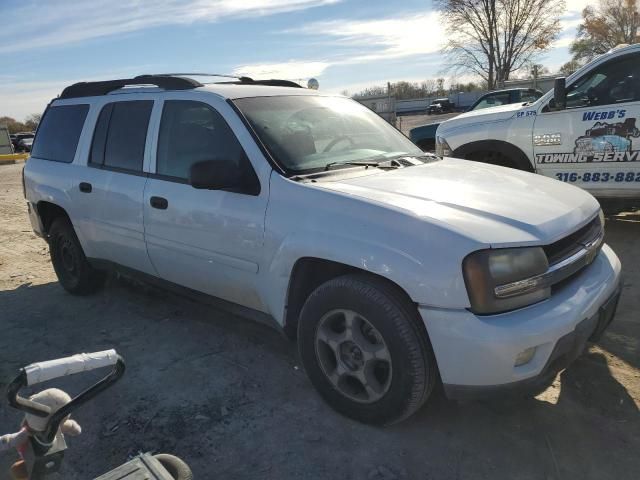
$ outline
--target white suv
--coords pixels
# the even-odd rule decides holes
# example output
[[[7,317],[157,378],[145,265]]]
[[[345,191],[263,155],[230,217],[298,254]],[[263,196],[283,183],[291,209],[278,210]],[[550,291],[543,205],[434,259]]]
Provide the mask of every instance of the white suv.
[[[189,78],[163,75],[72,85],[47,107],[23,175],[32,228],[48,240],[53,265],[62,286],[72,294],[87,294],[100,286],[106,269],[117,268],[183,291],[214,296],[271,319],[297,339],[302,362],[314,386],[335,410],[363,422],[386,424],[408,417],[427,400],[436,382],[442,381],[446,395],[456,398],[543,383],[580,354],[588,339],[597,338],[613,318],[619,291],[620,261],[603,241],[604,223],[597,200],[581,189],[529,173],[467,161],[427,156],[382,119],[352,100],[291,86],[281,81],[254,81],[247,78],[204,86]]]

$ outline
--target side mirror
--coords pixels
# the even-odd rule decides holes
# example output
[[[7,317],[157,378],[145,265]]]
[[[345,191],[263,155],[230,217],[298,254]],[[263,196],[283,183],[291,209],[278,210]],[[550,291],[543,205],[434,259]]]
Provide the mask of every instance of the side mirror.
[[[562,110],[566,108],[566,81],[565,77],[557,77],[554,82],[554,98],[553,96],[554,104],[554,108],[557,110]]]
[[[237,188],[242,186],[242,173],[239,167],[236,166],[235,162],[229,162],[213,160],[206,160],[197,162],[191,165],[189,172],[189,183],[193,188],[214,190],[231,189]]]

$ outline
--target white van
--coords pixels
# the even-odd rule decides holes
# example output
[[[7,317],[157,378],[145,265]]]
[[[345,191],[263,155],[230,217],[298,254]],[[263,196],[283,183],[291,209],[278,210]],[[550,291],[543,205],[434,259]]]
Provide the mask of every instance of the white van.
[[[599,57],[567,78],[557,78],[555,88],[535,102],[501,106],[467,113],[442,123],[436,133],[436,150],[438,154],[496,164],[538,173],[584,188],[598,198],[604,206],[613,206],[618,209],[640,203],[640,89],[640,44],[615,49]]]

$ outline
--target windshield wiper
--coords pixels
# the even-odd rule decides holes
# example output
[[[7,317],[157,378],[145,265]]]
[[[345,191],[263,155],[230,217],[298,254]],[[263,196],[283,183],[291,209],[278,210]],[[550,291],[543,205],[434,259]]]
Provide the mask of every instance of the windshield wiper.
[[[357,166],[374,167],[387,168],[391,167],[391,165],[382,167],[381,164],[386,162],[362,161],[334,161],[336,162],[331,162],[325,165],[324,171],[328,171],[331,167],[339,165],[352,165]]]

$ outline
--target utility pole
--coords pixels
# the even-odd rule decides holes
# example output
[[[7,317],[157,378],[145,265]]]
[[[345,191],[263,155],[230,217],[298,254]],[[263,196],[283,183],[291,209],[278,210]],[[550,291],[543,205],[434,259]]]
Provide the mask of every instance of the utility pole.
[[[392,112],[391,95],[391,86],[390,82],[387,82],[388,103],[387,111],[388,109],[388,123],[392,123],[393,114],[395,114],[395,111]]]

